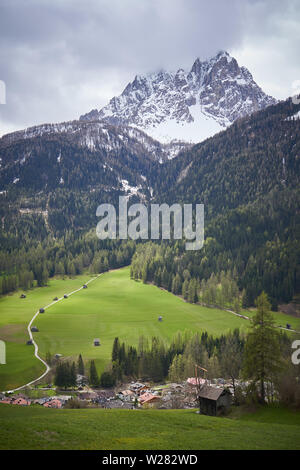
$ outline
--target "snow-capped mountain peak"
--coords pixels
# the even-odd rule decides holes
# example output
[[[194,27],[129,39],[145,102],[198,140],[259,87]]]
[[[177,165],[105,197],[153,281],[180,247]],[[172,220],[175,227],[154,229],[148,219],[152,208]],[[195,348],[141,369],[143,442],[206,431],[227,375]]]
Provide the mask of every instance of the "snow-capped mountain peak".
[[[81,120],[104,120],[113,124],[131,125],[141,129],[154,138],[163,142],[169,142],[174,139],[195,142],[199,142],[230,125],[236,119],[275,103],[275,99],[265,94],[256,83],[247,68],[239,66],[235,58],[225,51],[220,51],[217,55],[208,60],[202,61],[198,57],[188,72],[181,67],[175,72],[161,71],[144,75],[138,75],[125,88],[121,95],[110,100],[109,104],[100,110],[94,110],[80,117]]]

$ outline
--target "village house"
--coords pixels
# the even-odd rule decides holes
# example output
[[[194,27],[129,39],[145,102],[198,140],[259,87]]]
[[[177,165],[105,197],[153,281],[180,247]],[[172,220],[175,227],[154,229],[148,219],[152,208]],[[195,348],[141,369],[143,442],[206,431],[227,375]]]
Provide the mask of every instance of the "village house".
[[[146,404],[148,405],[158,401],[160,400],[160,397],[157,395],[152,394],[152,393],[147,392],[140,395],[140,396],[138,400],[141,406],[145,405]]]
[[[62,408],[62,401],[58,399],[51,399],[51,400],[44,403],[43,406],[49,408]]]
[[[78,394],[78,398],[80,398],[82,400],[91,401],[97,399],[98,396],[96,392],[79,392]]]
[[[31,405],[31,401],[29,399],[21,397],[19,397],[11,400],[13,401],[11,403],[14,405],[27,406]]]
[[[192,377],[187,379],[187,384],[193,386],[202,385],[206,383],[208,382],[206,380],[199,377],[195,378],[197,377]]]
[[[120,392],[119,392],[118,396],[122,399],[126,401],[130,401],[135,397],[135,393],[131,390],[125,390]]]
[[[130,386],[130,390],[139,395],[143,392],[149,389],[149,387],[148,386],[141,383],[135,382],[137,383],[132,382]]]
[[[44,398],[39,398],[34,400],[33,403],[34,404],[43,405],[47,402],[50,401],[50,397],[42,397]]]
[[[1,404],[11,404],[11,398],[4,398],[4,399],[0,401]]]

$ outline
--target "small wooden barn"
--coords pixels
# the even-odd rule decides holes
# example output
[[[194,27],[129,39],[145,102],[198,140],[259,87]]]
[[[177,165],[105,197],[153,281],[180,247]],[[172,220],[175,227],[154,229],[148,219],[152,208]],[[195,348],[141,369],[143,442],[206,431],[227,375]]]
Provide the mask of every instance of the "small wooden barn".
[[[227,411],[230,407],[232,400],[232,396],[230,391],[226,388],[220,387],[221,388],[212,387],[207,385],[203,385],[199,394],[198,397],[200,405],[200,413],[206,415],[213,416],[217,416]]]
[[[94,346],[100,346],[100,339],[99,338],[95,338],[94,341]]]

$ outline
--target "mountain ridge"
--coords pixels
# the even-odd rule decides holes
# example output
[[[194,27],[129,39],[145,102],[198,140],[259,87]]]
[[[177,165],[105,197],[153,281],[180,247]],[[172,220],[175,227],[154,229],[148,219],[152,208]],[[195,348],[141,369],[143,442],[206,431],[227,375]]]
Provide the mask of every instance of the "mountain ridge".
[[[143,130],[152,137],[162,142],[170,142],[175,139],[183,140],[196,143],[202,141],[227,127],[237,119],[277,102],[273,97],[266,95],[253,79],[252,75],[246,67],[240,67],[235,58],[231,56],[225,51],[221,51],[215,56],[208,60],[202,62],[198,57],[189,71],[180,68],[175,72],[161,71],[144,75],[136,75],[135,79],[126,86],[120,96],[112,98],[108,104],[99,110],[95,109],[88,113],[80,116],[80,121],[99,120],[104,120],[113,124],[122,124],[131,125]]]

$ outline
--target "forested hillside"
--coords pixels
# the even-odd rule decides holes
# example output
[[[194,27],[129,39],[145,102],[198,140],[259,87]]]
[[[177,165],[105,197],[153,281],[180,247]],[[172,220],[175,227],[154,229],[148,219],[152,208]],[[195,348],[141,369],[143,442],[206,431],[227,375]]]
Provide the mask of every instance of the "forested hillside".
[[[111,244],[98,241],[93,234],[97,223],[96,207],[103,202],[111,202],[117,205],[119,195],[128,195],[130,202],[141,200],[145,203],[205,203],[205,244],[202,250],[190,253],[185,251],[183,242],[164,243],[149,251],[147,247],[141,247],[133,260],[134,276],[153,282],[177,293],[182,293],[184,281],[192,282],[190,301],[196,301],[202,294],[203,282],[217,285],[223,275],[236,283],[244,306],[250,306],[263,289],[267,292],[275,310],[279,302],[287,302],[300,290],[299,209],[300,147],[300,120],[295,117],[300,108],[288,100],[235,122],[229,129],[193,147],[181,152],[177,158],[162,164],[158,163],[162,150],[143,135],[119,138],[126,130],[109,126],[109,147],[106,132],[103,142],[98,132],[95,148],[82,143],[87,131],[81,129],[78,135],[57,132],[30,136],[19,135],[1,142],[0,148],[1,158],[0,231],[2,284],[7,285],[6,276],[14,276],[13,288],[5,287],[3,293],[25,284],[22,273],[32,273],[24,277],[39,279],[61,272],[73,274],[81,271],[77,262],[79,256],[86,258],[79,266],[96,267],[94,260],[98,250],[106,250],[98,269],[109,266],[114,267],[130,263],[136,244],[132,242],[129,252],[125,243],[125,254],[120,257],[117,253],[123,249],[123,243]],[[92,244],[91,255],[87,258],[87,241]],[[112,256],[120,262],[108,260]]]

